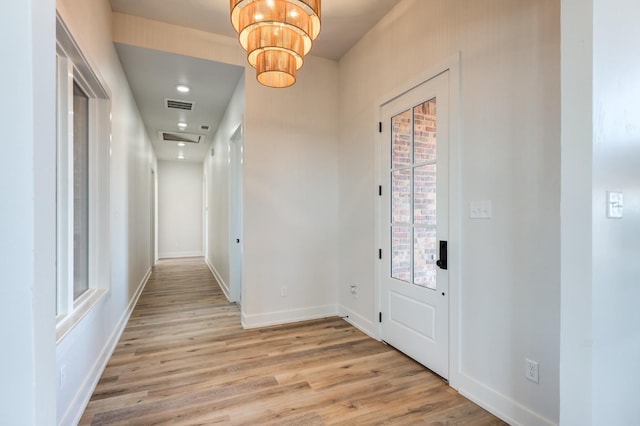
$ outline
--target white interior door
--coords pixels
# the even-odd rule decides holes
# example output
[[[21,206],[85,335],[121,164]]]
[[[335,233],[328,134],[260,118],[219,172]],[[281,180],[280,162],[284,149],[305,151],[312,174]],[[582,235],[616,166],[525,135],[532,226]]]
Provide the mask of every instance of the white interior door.
[[[381,106],[382,138],[381,172],[383,181],[381,223],[382,260],[381,275],[381,339],[395,347],[446,379],[449,373],[449,305],[448,276],[446,261],[446,242],[448,238],[448,200],[449,78],[447,71]]]
[[[241,303],[242,274],[242,245],[243,241],[242,234],[243,201],[242,196],[243,139],[243,134],[242,125],[239,125],[231,137],[229,151],[230,156],[229,203],[229,223],[230,227],[229,231],[230,245],[230,293],[231,301]]]

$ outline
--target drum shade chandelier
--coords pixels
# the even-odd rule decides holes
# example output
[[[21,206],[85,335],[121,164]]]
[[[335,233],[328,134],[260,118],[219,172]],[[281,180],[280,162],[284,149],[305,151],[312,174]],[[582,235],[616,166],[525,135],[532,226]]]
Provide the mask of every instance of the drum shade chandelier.
[[[256,69],[257,80],[265,86],[278,88],[289,87],[295,83],[297,71],[303,64],[304,58],[309,52],[320,31],[321,21],[320,17],[321,11],[320,0],[230,0],[231,22],[238,35],[240,43],[247,52],[250,65]]]

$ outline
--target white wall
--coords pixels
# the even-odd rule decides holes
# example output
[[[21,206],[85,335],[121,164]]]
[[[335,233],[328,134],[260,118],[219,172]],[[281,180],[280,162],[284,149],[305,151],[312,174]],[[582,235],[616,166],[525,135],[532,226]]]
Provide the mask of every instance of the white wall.
[[[236,39],[116,13],[114,17],[114,41],[247,67],[245,78],[246,105],[244,146],[244,257],[242,314],[244,325],[248,327],[332,315],[337,312],[337,285],[338,174],[337,151],[338,107],[337,64],[333,61],[312,57],[307,57],[295,87],[274,91],[256,83],[254,70],[247,65],[245,56]],[[288,289],[288,297],[279,296],[283,285]]]
[[[209,250],[207,261],[214,271],[226,294],[230,296],[230,267],[229,262],[230,258],[229,249],[230,244],[229,229],[230,225],[229,210],[230,157],[229,147],[230,139],[234,132],[243,121],[245,109],[245,80],[242,76],[236,88],[218,128],[211,145],[215,155],[206,157],[204,164],[204,168],[207,180],[208,214],[206,219],[208,223],[208,246]]]
[[[567,424],[636,424],[640,415],[640,408],[637,404],[640,350],[640,312],[638,308],[640,267],[640,167],[640,53],[637,48],[629,48],[629,42],[640,38],[640,29],[637,24],[640,4],[629,0],[576,2],[563,0],[563,34],[576,34],[563,40],[563,65],[568,70],[563,76],[563,145],[563,215],[572,218],[566,224],[573,232],[563,233],[563,276],[562,393],[561,420]],[[606,191],[622,192],[624,197],[624,217],[619,219],[606,218]],[[573,215],[569,203],[577,198],[575,194],[581,195],[576,201],[581,210]],[[576,66],[572,67],[571,59],[578,59]]]
[[[274,90],[258,85],[253,70],[247,70],[244,167],[244,250],[243,325],[250,327],[299,320],[336,313],[338,260],[337,207],[338,195],[337,129],[338,117],[337,64],[331,61],[308,56],[295,85],[290,89]],[[281,286],[287,286],[288,297],[280,297]]]
[[[107,0],[59,0],[57,5],[59,12],[84,54],[110,91],[112,108],[111,177],[111,286],[108,295],[57,345],[56,362],[58,370],[65,366],[66,372],[66,384],[56,390],[58,421],[66,424],[73,423],[81,415],[122,328],[145,281],[151,265],[150,252],[150,199],[150,174],[155,165],[155,159],[152,148],[111,39],[111,10]]]
[[[0,122],[4,130],[2,141],[3,154],[0,158],[0,197],[3,203],[0,212],[0,267],[3,271],[0,280],[0,328],[2,379],[0,390],[0,409],[3,424],[38,425],[53,424],[55,420],[55,292],[55,68],[55,2],[48,0],[29,0],[4,4],[0,20],[0,54],[6,61],[1,75],[7,84],[2,93],[13,101],[0,105]]]
[[[158,161],[158,254],[159,258],[203,256],[203,170],[201,164],[192,162],[164,161]]]
[[[593,424],[632,424],[640,420],[640,406],[638,402],[638,384],[640,374],[640,261],[640,49],[627,47],[630,40],[640,40],[640,3],[632,0],[618,0],[612,1],[594,0],[593,56],[594,60],[593,81],[593,137],[593,294]],[[618,220],[605,218],[606,191],[621,191],[624,196],[624,219]]]
[[[424,74],[440,62],[461,53],[461,164],[461,188],[451,189],[461,202],[461,256],[459,316],[459,370],[451,373],[458,390],[511,422],[527,424],[556,423],[559,415],[559,301],[560,283],[559,254],[560,211],[559,62],[559,2],[552,0],[517,2],[510,0],[465,1],[461,0],[403,0],[339,62],[340,88],[340,257],[339,295],[342,312],[375,335],[375,253],[376,176],[375,149],[376,102]],[[469,202],[475,200],[492,200],[493,219],[484,221],[468,220]],[[540,385],[527,381],[524,376],[525,357],[540,363]],[[359,285],[359,298],[355,299],[348,293],[350,284]]]
[[[592,416],[592,246],[592,185],[593,151],[592,101],[593,97],[593,25],[592,2],[580,0],[562,0],[562,152],[562,190],[561,194],[562,204],[561,217],[567,219],[562,221],[561,236],[561,312],[560,423],[564,425],[590,425]]]

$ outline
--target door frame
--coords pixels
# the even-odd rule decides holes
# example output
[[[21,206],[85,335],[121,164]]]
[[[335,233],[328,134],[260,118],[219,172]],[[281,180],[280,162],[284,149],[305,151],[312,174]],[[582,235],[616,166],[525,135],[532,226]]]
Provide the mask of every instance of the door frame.
[[[405,83],[398,86],[385,95],[377,99],[374,105],[376,122],[382,122],[381,107],[424,83],[445,72],[449,72],[449,105],[450,109],[449,124],[449,227],[448,253],[449,279],[449,386],[458,390],[460,377],[459,344],[460,333],[459,329],[461,266],[461,216],[462,212],[461,197],[461,181],[460,152],[461,132],[460,128],[461,118],[460,102],[461,90],[461,55],[459,53],[450,57]],[[381,312],[382,282],[381,270],[382,265],[380,260],[375,263],[375,291],[374,295],[376,316],[375,327],[376,338],[381,341],[382,331],[381,324],[377,320],[377,313]],[[376,125],[375,134],[375,172],[378,185],[383,185],[382,148],[385,142],[383,133],[379,132]],[[381,233],[382,197],[376,197],[375,238],[376,247],[384,249],[381,245],[382,237]]]
[[[243,246],[244,242],[243,233],[243,214],[244,210],[243,201],[243,161],[244,139],[244,120],[234,128],[228,142],[229,168],[228,192],[229,212],[228,234],[229,238],[229,281],[230,301],[241,305],[243,290]],[[240,238],[240,243],[236,243],[236,238]],[[237,212],[233,211],[237,208]]]

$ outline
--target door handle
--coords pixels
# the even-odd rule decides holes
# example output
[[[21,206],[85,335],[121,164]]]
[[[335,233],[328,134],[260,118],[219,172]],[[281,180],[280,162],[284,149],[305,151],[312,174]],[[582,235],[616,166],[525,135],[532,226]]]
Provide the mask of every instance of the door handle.
[[[439,244],[439,256],[440,258],[436,263],[437,266],[442,269],[445,270],[447,269],[447,241],[440,241]]]

